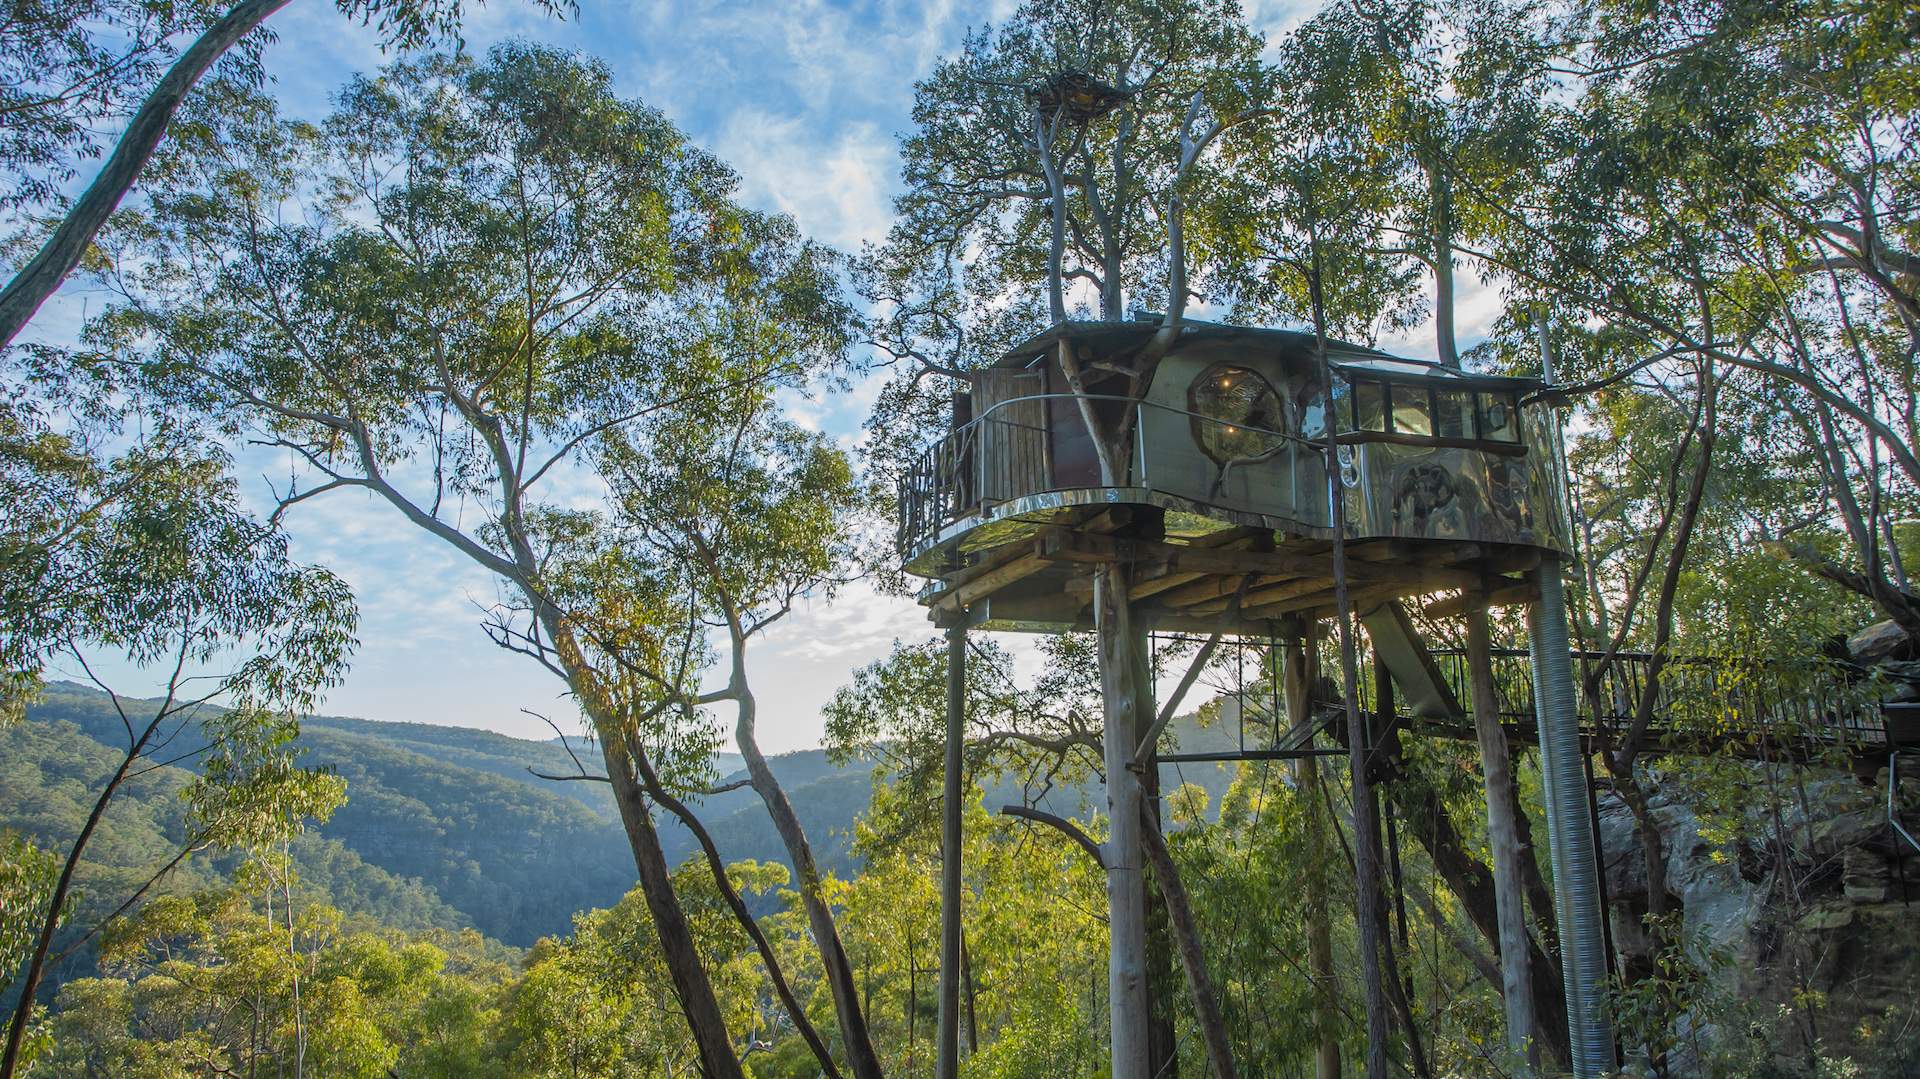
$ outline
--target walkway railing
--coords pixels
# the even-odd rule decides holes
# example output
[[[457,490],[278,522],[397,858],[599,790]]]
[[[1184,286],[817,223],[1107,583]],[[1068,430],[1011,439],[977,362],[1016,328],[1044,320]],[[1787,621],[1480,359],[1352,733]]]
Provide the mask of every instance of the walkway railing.
[[[1919,744],[1920,723],[1907,724],[1901,717],[1920,710],[1920,705],[1887,703],[1894,686],[1867,672],[1828,660],[1776,661],[1677,656],[1664,664],[1643,748],[1650,755],[1722,753],[1749,759],[1822,760],[1839,767],[1851,761],[1875,768],[1885,764],[1889,750]],[[1322,753],[1342,741],[1337,717],[1342,707],[1332,673],[1338,669],[1331,641],[1322,641],[1321,674],[1307,731],[1272,721],[1280,704],[1269,678],[1264,644],[1242,644],[1254,658],[1241,654],[1216,691],[1236,701],[1239,749],[1196,755],[1166,754],[1168,760],[1272,759]],[[1651,670],[1652,654],[1622,651],[1603,665],[1600,651],[1573,652],[1582,732],[1590,744],[1619,746],[1631,730]],[[1492,656],[1498,715],[1511,740],[1525,744],[1536,741],[1531,662],[1525,649],[1495,649]],[[1418,716],[1396,700],[1395,717],[1411,731],[1473,740],[1471,684],[1464,649],[1440,648],[1428,652],[1460,709],[1449,716]],[[1371,716],[1379,711],[1370,651],[1360,640],[1358,703]],[[1327,735],[1313,749],[1308,742],[1323,727]],[[1918,729],[1889,731],[1889,723]],[[1199,638],[1160,634],[1192,643]]]
[[[1889,687],[1861,670],[1825,660],[1777,661],[1714,657],[1673,657],[1663,666],[1646,734],[1649,753],[1728,751],[1740,756],[1802,759],[1827,754],[1884,754],[1888,743],[1884,705]],[[1630,733],[1651,673],[1653,656],[1644,652],[1617,652],[1608,663],[1599,651],[1575,651],[1574,660],[1582,730],[1590,738],[1618,743]],[[1531,662],[1524,649],[1496,649],[1493,654],[1494,683],[1502,722],[1518,739],[1531,740],[1535,727]],[[1437,649],[1430,651],[1445,682],[1461,705],[1462,715],[1440,719],[1401,714],[1406,722],[1471,731],[1472,696],[1464,650]],[[1363,693],[1371,707],[1372,686]]]

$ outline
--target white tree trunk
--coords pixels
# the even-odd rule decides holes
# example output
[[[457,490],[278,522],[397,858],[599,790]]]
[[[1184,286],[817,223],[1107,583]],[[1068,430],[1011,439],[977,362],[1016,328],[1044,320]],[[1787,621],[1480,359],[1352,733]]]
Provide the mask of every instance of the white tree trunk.
[[[1483,608],[1467,612],[1467,652],[1472,710],[1481,757],[1492,858],[1501,978],[1509,1047],[1524,1054],[1530,1067],[1538,1070],[1540,1058],[1532,996],[1529,947],[1520,859],[1524,856],[1514,815],[1513,780],[1508,742],[1500,722],[1491,662],[1490,634],[1487,611]]]
[[[1139,740],[1138,718],[1148,694],[1139,677],[1143,668],[1131,616],[1127,570],[1119,564],[1105,564],[1095,572],[1095,605],[1105,724],[1103,740],[1110,831],[1103,855],[1106,868],[1110,926],[1109,987],[1112,1079],[1149,1079],[1148,1029],[1149,1015],[1146,980],[1146,928],[1142,838],[1142,783],[1132,764]]]

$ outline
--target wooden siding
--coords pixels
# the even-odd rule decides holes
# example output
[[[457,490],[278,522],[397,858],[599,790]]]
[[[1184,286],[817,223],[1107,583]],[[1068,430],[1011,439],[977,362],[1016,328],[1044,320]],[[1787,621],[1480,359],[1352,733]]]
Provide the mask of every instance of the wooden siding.
[[[974,414],[978,419],[978,498],[987,503],[1006,501],[1050,488],[1048,417],[1044,399],[1036,397],[1047,390],[1042,375],[1036,371],[989,370],[982,373],[974,387]]]

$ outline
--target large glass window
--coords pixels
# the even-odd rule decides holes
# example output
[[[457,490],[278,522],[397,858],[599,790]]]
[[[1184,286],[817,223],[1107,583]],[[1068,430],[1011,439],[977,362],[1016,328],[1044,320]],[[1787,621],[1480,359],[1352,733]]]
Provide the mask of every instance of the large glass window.
[[[1230,365],[1215,365],[1196,378],[1188,393],[1193,435],[1201,450],[1218,464],[1262,456],[1281,445],[1286,419],[1281,399],[1267,380],[1251,369]]]
[[[1520,442],[1516,399],[1513,394],[1502,392],[1483,392],[1478,395],[1480,400],[1480,438],[1490,441],[1510,443]]]
[[[1416,436],[1430,436],[1434,433],[1431,411],[1431,400],[1428,389],[1423,385],[1398,383],[1389,385],[1392,404],[1392,433]]]
[[[1335,393],[1336,414],[1346,430],[1410,437],[1520,444],[1521,440],[1517,393],[1511,390],[1479,389],[1435,379],[1382,379],[1362,377],[1342,377]]]
[[[1476,438],[1474,415],[1474,394],[1466,389],[1440,388],[1434,391],[1435,408],[1434,419],[1436,435],[1449,438]]]
[[[1367,380],[1356,380],[1353,385],[1353,426],[1354,430],[1381,432],[1387,431],[1386,418],[1386,388],[1384,383]]]

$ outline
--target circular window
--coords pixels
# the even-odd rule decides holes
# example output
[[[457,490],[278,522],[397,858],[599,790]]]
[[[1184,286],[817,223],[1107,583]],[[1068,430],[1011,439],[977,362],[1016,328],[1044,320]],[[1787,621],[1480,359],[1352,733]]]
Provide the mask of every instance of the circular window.
[[[1230,365],[1215,365],[1196,378],[1188,391],[1193,435],[1202,452],[1219,464],[1263,456],[1282,445],[1286,421],[1281,399],[1267,380],[1251,369]]]

